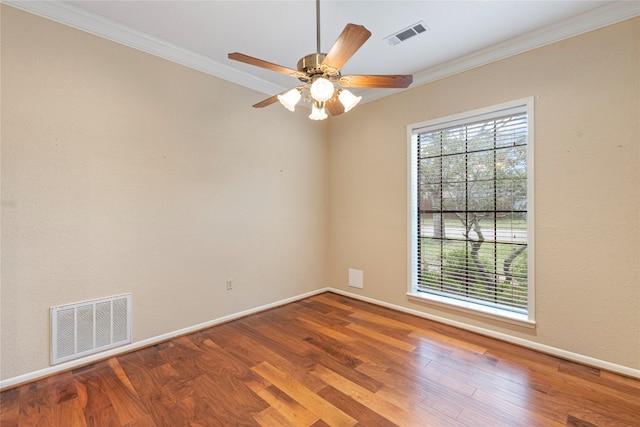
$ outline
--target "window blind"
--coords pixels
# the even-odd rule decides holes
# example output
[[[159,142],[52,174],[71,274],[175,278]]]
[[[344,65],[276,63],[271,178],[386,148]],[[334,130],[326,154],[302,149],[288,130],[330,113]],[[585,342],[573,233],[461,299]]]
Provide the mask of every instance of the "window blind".
[[[516,109],[447,122],[414,130],[416,179],[414,208],[416,219],[416,267],[417,290],[522,313],[526,313],[528,305],[527,251],[528,247],[527,207],[527,156],[528,128],[526,111]]]

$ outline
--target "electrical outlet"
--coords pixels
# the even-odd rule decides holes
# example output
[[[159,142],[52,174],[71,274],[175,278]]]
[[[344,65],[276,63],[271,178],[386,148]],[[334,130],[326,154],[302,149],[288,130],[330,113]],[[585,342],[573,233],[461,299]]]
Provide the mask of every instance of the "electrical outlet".
[[[233,281],[230,279],[229,278],[226,282],[226,290],[232,290],[233,288]]]

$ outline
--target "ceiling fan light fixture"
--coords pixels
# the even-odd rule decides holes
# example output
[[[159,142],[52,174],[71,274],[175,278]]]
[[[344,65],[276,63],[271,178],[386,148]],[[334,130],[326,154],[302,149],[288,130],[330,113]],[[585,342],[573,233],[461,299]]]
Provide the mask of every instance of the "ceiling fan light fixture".
[[[297,70],[259,59],[237,52],[228,53],[228,58],[237,61],[297,78],[304,85],[270,97],[253,105],[254,109],[266,107],[278,101],[291,112],[304,96],[304,101],[313,103],[309,118],[315,120],[325,120],[329,115],[337,116],[355,107],[362,99],[346,90],[341,90],[342,87],[365,88],[407,88],[413,81],[413,75],[354,75],[342,76],[341,71],[343,66],[362,46],[372,34],[364,26],[351,23],[347,24],[327,53],[322,53],[320,43],[320,0],[316,0],[316,53],[307,55],[299,60]],[[428,28],[420,22],[412,27],[412,31],[416,33],[426,32]]]
[[[349,111],[354,107],[361,101],[362,97],[360,96],[356,96],[346,89],[339,90],[338,98],[341,103],[344,107],[344,111],[345,113]]]
[[[293,112],[297,103],[298,103],[301,98],[301,91],[297,88],[293,88],[285,93],[277,96],[278,99],[283,106],[289,110]]]
[[[323,120],[327,118],[328,116],[326,113],[325,109],[324,102],[318,101],[314,102],[312,108],[312,113],[308,117],[312,120]]]
[[[324,77],[320,77],[315,80],[312,84],[310,88],[310,92],[313,99],[317,101],[324,102],[332,98],[335,90],[333,83]]]

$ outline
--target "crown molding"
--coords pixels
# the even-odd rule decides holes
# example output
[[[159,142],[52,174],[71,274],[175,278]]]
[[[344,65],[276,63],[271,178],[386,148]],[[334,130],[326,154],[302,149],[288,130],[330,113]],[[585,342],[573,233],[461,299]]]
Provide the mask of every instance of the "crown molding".
[[[166,42],[63,2],[55,1],[34,1],[2,0],[3,3],[22,10],[171,61],[266,94],[280,93],[287,88],[256,77],[248,73],[240,71],[222,63]],[[640,15],[640,1],[614,1],[571,18],[444,63],[421,71],[414,74],[414,81],[410,88],[422,85],[543,46],[632,18]],[[397,93],[403,90],[369,89],[360,92],[364,103]]]
[[[63,2],[55,1],[34,1],[2,0],[2,3],[92,34],[150,54],[252,89],[269,94],[278,93],[287,89],[204,56],[132,29],[116,22],[85,11],[81,9]]]
[[[421,71],[414,74],[414,80],[410,88],[419,86],[503,59],[582,34],[635,17],[640,16],[640,1],[615,1],[606,5],[599,7],[549,26],[530,32],[495,45]],[[369,101],[384,97],[401,91],[397,90],[393,91],[377,89],[370,89],[360,94]]]
[[[640,2],[634,1],[621,1],[611,3],[541,29],[530,32],[460,58],[418,73],[414,77],[418,84],[423,84],[474,68],[569,38],[640,15]]]

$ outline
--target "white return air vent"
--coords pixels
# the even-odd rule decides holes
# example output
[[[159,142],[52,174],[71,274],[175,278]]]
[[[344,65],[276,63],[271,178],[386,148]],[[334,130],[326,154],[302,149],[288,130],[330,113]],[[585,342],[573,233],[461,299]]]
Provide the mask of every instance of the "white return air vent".
[[[388,44],[392,45],[396,45],[408,39],[417,35],[425,32],[429,30],[429,27],[422,21],[414,24],[397,32],[394,34],[385,38]]]
[[[131,341],[131,293],[116,296],[54,307],[50,308],[51,320],[51,364],[53,365],[82,357],[132,342]]]

